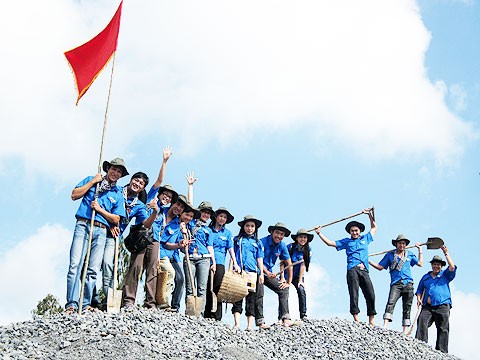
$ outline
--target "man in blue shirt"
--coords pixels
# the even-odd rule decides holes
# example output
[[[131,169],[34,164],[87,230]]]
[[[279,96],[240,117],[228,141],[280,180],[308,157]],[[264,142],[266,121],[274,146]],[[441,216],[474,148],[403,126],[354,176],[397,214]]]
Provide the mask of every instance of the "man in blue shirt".
[[[447,248],[444,244],[441,248],[448,263],[448,267],[445,271],[441,268],[447,264],[440,256],[435,255],[431,261],[432,271],[424,275],[420,281],[416,293],[418,307],[423,306],[418,320],[417,327],[416,338],[423,341],[428,342],[428,329],[434,322],[437,329],[436,349],[448,354],[449,328],[449,319],[452,302],[449,284],[455,277],[457,268],[449,253]]]
[[[350,237],[335,241],[329,240],[326,236],[321,233],[321,226],[317,227],[315,231],[326,245],[334,247],[339,251],[345,249],[347,257],[347,282],[350,299],[350,313],[353,315],[354,321],[359,322],[358,314],[360,313],[358,302],[359,288],[361,288],[366,300],[367,306],[367,314],[369,318],[369,324],[373,326],[376,313],[375,306],[375,295],[373,285],[369,276],[368,249],[368,245],[373,241],[373,237],[377,230],[376,224],[373,218],[372,209],[364,209],[363,213],[368,215],[370,220],[371,228],[370,232],[364,235],[360,235],[365,229],[365,225],[356,221],[352,221],[347,224],[345,228]]]
[[[107,229],[114,226],[118,226],[120,220],[126,216],[122,192],[122,188],[116,185],[117,180],[124,176],[128,175],[124,160],[117,157],[110,162],[104,161],[103,166],[106,176],[99,173],[94,176],[90,176],[81,181],[73,190],[71,196],[72,200],[82,199],[81,203],[75,216],[77,220],[70,250],[70,260],[67,281],[66,312],[71,313],[76,312],[81,304],[83,309],[91,310],[90,306],[98,272],[102,263],[106,240]],[[92,211],[95,211],[89,259],[86,270],[86,279],[83,299],[79,299],[81,281],[80,277],[87,251],[89,239]]]
[[[289,253],[286,244],[282,241],[285,236],[290,236],[291,232],[283,223],[278,222],[277,224],[268,227],[269,235],[261,239],[264,249],[264,258],[263,262],[264,276],[264,285],[277,294],[279,302],[278,316],[278,320],[282,322],[285,327],[290,326],[290,320],[288,300],[289,294],[289,286],[291,285],[293,277],[293,270],[290,266],[288,270],[287,282],[280,282],[279,280],[273,271],[273,268],[278,258],[287,266],[291,264],[290,254]]]
[[[392,244],[396,249],[387,253],[378,264],[369,259],[369,264],[378,270],[389,269],[391,281],[390,284],[390,290],[385,312],[383,316],[384,322],[384,328],[387,328],[388,323],[392,321],[394,308],[397,301],[402,297],[403,313],[402,321],[403,331],[406,334],[411,323],[410,318],[411,307],[414,295],[413,279],[411,273],[411,267],[416,265],[421,267],[423,264],[423,258],[420,243],[415,244],[418,250],[418,258],[411,252],[406,249],[407,245],[411,242],[401,233],[397,238],[392,240]]]

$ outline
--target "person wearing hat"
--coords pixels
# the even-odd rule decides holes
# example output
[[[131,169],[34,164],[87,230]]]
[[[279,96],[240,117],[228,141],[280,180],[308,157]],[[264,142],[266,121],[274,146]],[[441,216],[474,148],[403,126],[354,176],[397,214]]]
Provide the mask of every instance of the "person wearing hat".
[[[447,248],[444,244],[441,248],[447,261],[446,263],[440,256],[435,255],[430,262],[432,270],[423,276],[419,283],[416,293],[418,307],[422,306],[417,325],[416,338],[423,341],[428,342],[428,329],[434,322],[437,329],[437,336],[435,349],[448,354],[449,330],[449,323],[450,311],[452,304],[451,293],[449,283],[455,278],[457,268]],[[441,268],[448,263],[448,268],[444,270]]]
[[[296,234],[292,234],[291,237],[294,242],[287,245],[287,249],[290,255],[292,264],[293,263],[303,260],[303,263],[300,263],[293,266],[293,278],[292,283],[296,289],[298,298],[299,311],[301,320],[305,320],[307,316],[306,294],[304,286],[304,275],[306,271],[308,273],[311,256],[310,242],[313,240],[314,235],[307,232],[307,229],[299,229]],[[282,277],[288,276],[286,270],[282,275]]]
[[[286,266],[291,265],[291,259],[286,245],[283,241],[285,236],[290,236],[291,232],[283,223],[277,222],[276,224],[268,227],[269,235],[261,239],[264,249],[263,270],[265,278],[264,281],[264,285],[277,294],[279,303],[278,310],[278,319],[283,325],[287,327],[291,324],[290,319],[288,299],[289,295],[289,287],[291,284],[293,277],[293,269],[290,267],[288,271],[287,281],[281,282],[272,270],[278,258]]]
[[[128,175],[124,160],[116,157],[110,162],[104,160],[102,169],[106,172],[105,176],[99,173],[94,176],[89,176],[82,180],[73,190],[71,196],[72,200],[82,199],[76,214],[76,224],[71,245],[69,267],[67,277],[66,312],[73,313],[78,309],[82,300],[82,309],[90,309],[97,275],[101,267],[105,247],[107,230],[112,226],[118,225],[121,219],[126,216],[123,201],[122,189],[115,184],[122,177]],[[86,270],[86,278],[83,299],[79,299],[81,281],[80,277],[84,265],[84,261],[89,245],[90,228],[93,211],[95,211],[90,248],[90,255]]]
[[[218,293],[225,273],[225,267],[226,253],[228,252],[233,262],[233,267],[235,271],[240,272],[240,269],[237,263],[233,249],[233,241],[231,232],[224,225],[229,224],[234,220],[234,216],[224,207],[221,207],[215,211],[214,217],[209,225],[210,228],[216,266],[215,272],[210,271],[209,275],[208,284],[213,283],[213,289],[208,286],[204,316],[206,318],[212,318],[218,321],[222,320],[222,308],[221,303],[217,303],[217,310],[212,313],[213,297],[212,293]]]
[[[158,232],[154,233],[155,236],[159,236],[160,249],[158,262],[162,270],[168,273],[167,278],[166,293],[164,297],[167,301],[163,304],[156,304],[159,309],[169,309],[174,285],[175,270],[171,262],[172,257],[174,256],[175,250],[184,248],[187,244],[187,241],[183,242],[182,230],[181,226],[180,215],[185,212],[195,212],[188,203],[186,197],[183,195],[178,195],[177,201],[173,204],[170,207],[166,214],[165,227],[161,234],[161,236]],[[156,286],[156,281],[152,281],[155,282],[152,286]]]
[[[238,222],[240,229],[239,233],[234,239],[234,250],[236,261],[242,271],[256,274],[255,288],[256,292],[250,291],[245,299],[245,313],[247,317],[247,330],[253,330],[253,319],[260,329],[270,328],[265,323],[263,315],[263,284],[264,280],[263,271],[263,247],[262,243],[258,238],[258,230],[263,222],[251,215],[246,215],[243,220]],[[232,313],[234,316],[234,329],[239,329],[243,299],[233,304],[232,309]]]
[[[123,196],[126,215],[120,222],[118,226],[111,227],[107,235],[102,267],[102,277],[103,291],[105,295],[102,303],[99,307],[106,310],[107,293],[109,288],[113,288],[113,279],[115,246],[116,238],[123,234],[131,220],[135,217],[135,225],[143,224],[147,228],[151,227],[156,217],[156,213],[152,211],[149,215],[146,205],[147,196],[145,188],[148,184],[149,180],[148,176],[142,172],[137,172],[131,178],[130,183],[122,188],[122,192]],[[129,259],[135,261],[137,254],[133,254]],[[97,294],[95,301],[100,304]],[[122,272],[119,266],[119,273]],[[124,269],[126,273],[129,269]]]
[[[395,249],[385,254],[381,261],[377,264],[369,259],[369,264],[378,270],[389,269],[391,281],[390,284],[390,290],[386,307],[383,317],[384,321],[384,328],[387,328],[388,323],[392,321],[394,308],[400,297],[402,298],[403,311],[402,324],[404,333],[406,334],[411,323],[410,318],[411,307],[414,295],[413,279],[411,273],[411,267],[416,265],[420,267],[423,265],[423,257],[420,243],[415,244],[418,250],[418,257],[406,248],[411,241],[401,234],[391,241]]]
[[[375,295],[373,286],[369,274],[368,251],[368,245],[373,241],[373,237],[377,230],[377,226],[374,220],[371,207],[362,211],[364,214],[368,214],[370,221],[371,228],[369,232],[364,235],[360,235],[365,229],[365,225],[357,221],[352,221],[347,224],[345,228],[346,232],[350,234],[350,237],[335,241],[329,240],[321,231],[321,225],[314,230],[326,245],[337,248],[337,251],[346,250],[347,260],[347,282],[350,300],[350,312],[356,322],[359,322],[359,316],[360,310],[358,306],[359,288],[361,288],[367,304],[367,314],[369,318],[369,324],[373,326],[376,313],[375,306]]]

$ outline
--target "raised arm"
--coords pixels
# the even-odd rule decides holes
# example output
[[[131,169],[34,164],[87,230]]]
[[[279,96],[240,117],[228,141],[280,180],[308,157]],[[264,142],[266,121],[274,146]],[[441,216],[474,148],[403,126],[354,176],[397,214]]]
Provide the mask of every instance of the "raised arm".
[[[418,250],[418,263],[416,265],[420,267],[424,266],[423,265],[423,255],[421,247],[421,243],[416,243],[415,246]]]
[[[185,177],[187,181],[188,187],[187,196],[187,200],[189,204],[193,206],[193,184],[199,179],[197,178],[196,178],[194,173],[195,172],[191,171],[187,173]]]
[[[448,249],[444,244],[441,248],[444,254],[446,259],[449,266],[448,268],[450,272],[455,270],[455,265],[453,260],[450,255],[448,251]]]
[[[153,186],[154,189],[158,189],[163,182],[165,175],[166,169],[166,165],[169,159],[172,154],[172,148],[168,146],[166,146],[163,150],[163,159],[162,164],[160,168],[158,177]]]
[[[371,230],[370,228],[370,233],[373,238],[377,230],[377,226],[372,213],[372,208],[367,208],[362,211],[363,213],[368,214],[370,222]]]
[[[156,199],[154,199],[150,201],[149,206],[151,210],[151,213],[148,218],[143,221],[143,225],[147,228],[150,228],[155,220],[158,214],[159,209],[158,206]]]
[[[336,248],[336,244],[335,242],[330,240],[324,235],[321,232],[322,227],[321,226],[317,228],[316,227],[315,231],[317,234],[322,240],[325,244],[329,246],[334,247]]]

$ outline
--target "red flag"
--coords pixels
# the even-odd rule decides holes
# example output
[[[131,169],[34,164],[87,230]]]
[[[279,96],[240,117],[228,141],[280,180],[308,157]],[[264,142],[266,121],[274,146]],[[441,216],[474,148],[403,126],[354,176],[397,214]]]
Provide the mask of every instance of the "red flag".
[[[65,52],[65,55],[73,71],[78,91],[77,104],[80,99],[85,93],[99,74],[107,64],[111,57],[116,50],[118,37],[123,0],[122,0],[115,14],[105,29],[92,39],[86,43],[72,50]]]

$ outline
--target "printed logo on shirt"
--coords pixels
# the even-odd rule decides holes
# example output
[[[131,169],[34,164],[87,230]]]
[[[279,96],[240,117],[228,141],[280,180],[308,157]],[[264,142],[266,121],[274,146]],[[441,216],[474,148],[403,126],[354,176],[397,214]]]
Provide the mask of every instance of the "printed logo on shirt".
[[[224,236],[222,236],[218,237],[222,240],[226,240],[228,238]]]
[[[109,199],[111,203],[116,203],[116,200],[112,197],[110,195]]]
[[[280,256],[280,253],[275,253],[275,256],[278,257]]]
[[[359,243],[363,245],[367,243],[366,242],[365,240],[361,240],[363,241],[359,241],[361,242]]]
[[[168,229],[169,234],[172,235],[174,232],[172,229]]]

